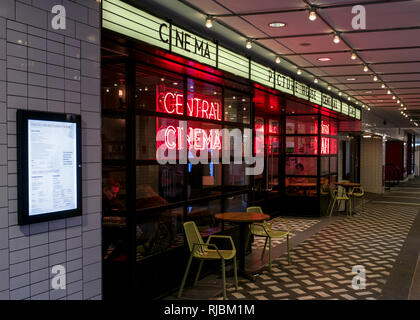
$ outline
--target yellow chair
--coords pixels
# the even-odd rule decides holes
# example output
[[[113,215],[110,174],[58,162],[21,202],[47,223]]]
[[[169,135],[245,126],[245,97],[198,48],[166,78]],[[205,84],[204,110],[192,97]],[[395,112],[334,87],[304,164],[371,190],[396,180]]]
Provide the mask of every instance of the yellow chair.
[[[230,236],[218,235],[210,235],[206,243],[204,243],[196,225],[193,221],[184,223],[184,228],[190,252],[190,255],[185,273],[182,280],[181,286],[178,293],[178,298],[180,298],[182,294],[193,257],[194,258],[201,260],[199,266],[193,285],[197,283],[204,260],[221,260],[222,268],[223,290],[223,296],[225,300],[227,299],[226,290],[225,264],[225,260],[229,260],[233,259],[234,265],[235,288],[238,289],[237,267],[236,258],[236,250],[232,239]],[[219,250],[215,244],[211,244],[210,241],[215,238],[226,239],[230,241],[232,248],[231,250]]]
[[[362,211],[364,211],[364,194],[365,196],[364,188],[361,186],[357,187],[354,187],[349,193],[349,195],[350,197],[361,198],[362,204]]]
[[[339,195],[337,190],[334,190],[330,184],[329,189],[331,198],[329,207],[328,208],[329,216],[331,216],[334,210],[335,205],[338,201],[338,205],[339,203],[340,205],[341,201],[348,201],[348,204],[346,208],[347,210],[346,214],[347,216],[351,216],[351,202],[349,197],[345,194]]]
[[[289,225],[287,220],[281,220],[285,222],[287,230],[272,230],[271,223],[267,223],[265,220],[263,223],[254,223],[250,225],[250,232],[255,236],[262,237],[266,237],[265,242],[263,250],[261,256],[261,260],[263,260],[264,255],[267,243],[269,243],[269,270],[271,273],[272,265],[272,259],[271,250],[272,246],[271,243],[271,239],[276,238],[282,238],[286,237],[287,239],[288,263],[291,264],[290,247],[289,237],[290,231]],[[258,206],[253,207],[248,207],[246,212],[255,213],[263,213],[262,208]]]

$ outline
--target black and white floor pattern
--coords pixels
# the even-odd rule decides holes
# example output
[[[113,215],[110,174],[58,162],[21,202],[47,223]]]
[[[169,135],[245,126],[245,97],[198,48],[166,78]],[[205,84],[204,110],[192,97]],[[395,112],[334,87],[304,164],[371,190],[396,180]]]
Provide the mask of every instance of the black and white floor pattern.
[[[336,220],[303,242],[292,250],[292,265],[287,265],[287,254],[274,260],[272,272],[265,271],[258,277],[255,283],[241,278],[238,291],[231,287],[228,293],[228,299],[234,299],[273,300],[278,299],[338,299],[342,300],[365,299],[379,299],[395,262],[418,212],[418,208],[410,206],[402,206],[383,204],[374,204],[367,203],[365,211],[351,217]],[[364,289],[353,288],[352,282],[357,273],[352,273],[352,267],[357,266],[364,266],[366,282]],[[265,244],[262,238],[254,246],[258,247]]]

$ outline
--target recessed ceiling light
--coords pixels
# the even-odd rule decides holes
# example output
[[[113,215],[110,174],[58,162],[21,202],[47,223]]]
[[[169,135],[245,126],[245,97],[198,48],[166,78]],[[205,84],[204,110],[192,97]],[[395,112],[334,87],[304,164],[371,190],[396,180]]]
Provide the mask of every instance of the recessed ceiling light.
[[[372,91],[365,91],[365,93],[372,93]]]
[[[285,27],[287,24],[283,22],[273,22],[269,23],[269,26],[273,28],[278,28]]]
[[[330,61],[333,59],[329,57],[320,57],[322,58],[318,58],[318,60],[324,62]]]
[[[354,81],[357,79],[355,78],[346,78],[347,81]]]

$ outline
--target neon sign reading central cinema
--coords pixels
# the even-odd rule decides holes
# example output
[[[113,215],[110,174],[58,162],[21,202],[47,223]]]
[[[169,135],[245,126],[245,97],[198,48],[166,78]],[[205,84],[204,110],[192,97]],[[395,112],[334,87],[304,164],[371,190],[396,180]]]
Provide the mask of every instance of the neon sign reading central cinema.
[[[211,120],[222,121],[221,101],[220,97],[214,96],[207,96],[191,92],[188,92],[186,104],[187,108],[187,116],[192,117]],[[197,127],[188,126],[186,137],[187,145],[188,149],[203,150],[221,150],[221,138],[219,129],[208,129]],[[164,86],[159,84],[156,91],[157,95],[157,111],[169,114],[184,115],[184,94],[181,90]],[[181,150],[183,147],[183,136],[186,134],[184,128],[172,125],[167,125],[159,128],[159,130],[164,130],[164,143],[168,149],[176,149]]]

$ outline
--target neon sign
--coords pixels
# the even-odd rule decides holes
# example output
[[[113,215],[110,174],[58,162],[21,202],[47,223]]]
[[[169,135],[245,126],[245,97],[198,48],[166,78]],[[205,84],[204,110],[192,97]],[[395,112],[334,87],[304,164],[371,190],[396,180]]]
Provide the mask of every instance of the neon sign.
[[[200,128],[196,128],[188,127],[188,132],[186,138],[188,146],[188,149],[203,150],[221,150],[221,137],[219,129],[212,129],[208,130]],[[184,128],[170,125],[164,128],[164,142],[167,148],[171,150],[176,149],[181,151],[184,147],[183,142],[183,138]]]
[[[329,135],[330,133],[330,124],[328,123],[323,122],[325,121],[321,121],[321,134]]]
[[[221,121],[221,99],[216,97],[211,97],[189,92],[187,100],[187,115],[190,117],[195,117],[205,119]],[[184,115],[184,93],[180,90],[166,87],[162,85],[157,87],[157,111],[173,114]]]

